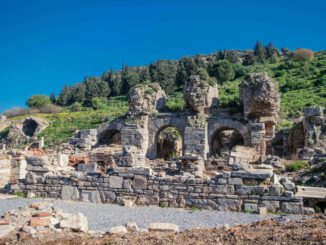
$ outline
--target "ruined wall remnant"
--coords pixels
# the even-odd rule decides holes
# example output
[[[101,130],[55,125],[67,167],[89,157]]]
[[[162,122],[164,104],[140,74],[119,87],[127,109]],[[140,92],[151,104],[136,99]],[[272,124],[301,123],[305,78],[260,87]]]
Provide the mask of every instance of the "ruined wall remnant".
[[[244,80],[240,83],[240,98],[243,105],[244,112],[244,116],[250,120],[258,120],[263,117],[265,117],[264,121],[269,121],[275,124],[279,116],[280,104],[280,96],[277,91],[276,84],[267,74],[261,73],[246,75]]]
[[[201,80],[199,75],[193,75],[189,77],[189,79],[185,82],[183,91],[184,95],[184,99],[186,108],[194,112],[198,113],[202,113],[207,112],[208,109],[215,103],[217,103],[218,95],[218,89],[217,85],[213,86],[210,86],[208,82],[206,81]]]
[[[304,117],[303,124],[304,126],[305,144],[306,147],[318,147],[326,149],[326,118],[323,111],[323,108],[319,106],[315,107],[309,107],[304,109]]]
[[[48,124],[47,120],[46,120],[42,118],[33,117],[29,117],[22,120],[16,122],[11,125],[9,132],[6,138],[5,143],[10,147],[22,146],[23,145],[27,143],[25,142],[35,143],[34,140],[38,134],[42,132],[46,127],[47,129]]]
[[[129,94],[129,114],[149,114],[158,112],[158,111],[163,109],[165,106],[166,95],[164,91],[163,91],[158,83],[153,83],[151,84],[143,84],[136,86],[132,88]]]

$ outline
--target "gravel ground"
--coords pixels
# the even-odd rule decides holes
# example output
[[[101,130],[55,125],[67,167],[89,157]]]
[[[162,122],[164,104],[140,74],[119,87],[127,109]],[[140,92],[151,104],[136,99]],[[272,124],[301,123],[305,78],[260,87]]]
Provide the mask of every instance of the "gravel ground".
[[[0,213],[1,215],[6,211],[25,206],[33,202],[39,202],[44,201],[49,202],[53,202],[54,206],[59,208],[66,212],[74,213],[81,212],[87,217],[90,229],[93,231],[106,231],[111,227],[125,224],[130,221],[135,222],[142,228],[146,228],[150,223],[157,222],[164,222],[177,224],[181,230],[196,228],[210,228],[222,226],[226,224],[230,225],[237,224],[243,224],[250,223],[278,216],[276,215],[272,215],[260,216],[256,214],[252,214],[239,212],[231,212],[203,210],[190,210],[171,208],[161,208],[156,206],[142,207],[127,207],[110,204],[96,204],[80,202],[71,202],[58,200],[42,199],[30,199],[16,198],[14,199],[0,200]],[[288,215],[287,219],[298,219],[300,216]]]

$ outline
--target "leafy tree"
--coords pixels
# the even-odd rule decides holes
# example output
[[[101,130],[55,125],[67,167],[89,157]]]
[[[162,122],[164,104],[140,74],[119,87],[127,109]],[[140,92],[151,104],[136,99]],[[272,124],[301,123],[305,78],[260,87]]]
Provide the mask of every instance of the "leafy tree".
[[[183,85],[185,81],[189,78],[190,75],[195,75],[197,71],[198,67],[193,58],[191,57],[183,57],[179,62],[177,70],[176,79],[176,84],[179,85]]]
[[[117,96],[121,94],[122,87],[122,83],[121,72],[119,71],[115,72],[114,73],[112,69],[108,72],[105,72],[102,76],[102,80],[106,81],[108,84],[111,90],[111,96]]]
[[[254,49],[254,54],[256,57],[258,62],[263,63],[265,62],[266,56],[266,52],[265,48],[261,42],[257,41],[255,46]]]
[[[217,62],[211,67],[210,72],[212,75],[216,77],[217,81],[221,83],[231,80],[235,77],[235,72],[233,68],[233,66],[230,62],[226,60],[222,60]]]
[[[129,68],[127,65],[123,67],[122,72],[121,81],[122,79],[122,94],[126,95],[127,94],[128,94],[131,88],[136,85],[140,83],[140,77],[135,68]]]
[[[86,89],[84,84],[76,84],[70,88],[71,92],[70,98],[68,102],[68,105],[72,104],[76,102],[78,102],[82,103],[85,99],[85,95]]]
[[[69,86],[65,85],[62,90],[61,90],[57,100],[57,104],[60,104],[58,105],[64,106],[68,105],[69,102],[71,97],[71,88]]]
[[[100,78],[96,77],[86,77],[84,81],[85,89],[85,95],[87,102],[86,101],[87,105],[92,99],[92,98],[99,97],[108,97],[110,93],[110,89],[108,83],[104,81]]]
[[[173,61],[169,61],[161,60],[151,64],[149,67],[149,72],[151,77],[151,81],[159,83],[164,91],[168,94],[172,94],[176,89],[177,85],[176,84],[176,79],[177,67],[175,62]]]
[[[277,49],[275,48],[271,42],[266,46],[266,55],[267,57],[271,63],[275,63],[277,61],[278,57],[279,54]]]
[[[50,100],[52,104],[56,104],[57,103],[57,99],[53,92],[50,94]]]
[[[49,96],[43,95],[33,95],[28,98],[26,104],[27,104],[29,108],[41,108],[51,103]]]

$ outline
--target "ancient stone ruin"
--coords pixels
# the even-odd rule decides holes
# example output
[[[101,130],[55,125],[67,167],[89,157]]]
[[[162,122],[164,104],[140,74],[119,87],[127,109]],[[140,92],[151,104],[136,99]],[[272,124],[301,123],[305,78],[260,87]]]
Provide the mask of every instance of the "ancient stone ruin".
[[[218,107],[218,89],[201,80],[199,76],[191,76],[184,86],[185,111],[172,113],[165,109],[165,94],[158,84],[144,85],[133,88],[130,93],[129,110],[127,115],[102,124],[98,129],[79,130],[74,137],[58,151],[53,150],[36,155],[31,152],[4,152],[2,161],[6,162],[7,166],[16,166],[16,170],[7,171],[7,177],[2,183],[8,182],[7,188],[11,191],[20,190],[31,196],[36,196],[104,203],[108,202],[126,205],[158,205],[164,207],[195,207],[239,211],[243,210],[257,212],[262,208],[274,212],[298,213],[311,212],[311,208],[304,207],[303,196],[296,196],[296,185],[286,176],[280,176],[274,173],[274,169],[283,168],[278,157],[293,157],[292,153],[296,152],[295,157],[300,157],[303,151],[325,151],[325,118],[323,109],[318,107],[306,109],[302,123],[302,144],[291,145],[291,132],[276,132],[275,127],[279,119],[280,99],[274,81],[265,74],[253,74],[245,77],[240,86],[240,94],[242,109],[238,114]],[[27,120],[24,133],[32,134],[34,124]]]

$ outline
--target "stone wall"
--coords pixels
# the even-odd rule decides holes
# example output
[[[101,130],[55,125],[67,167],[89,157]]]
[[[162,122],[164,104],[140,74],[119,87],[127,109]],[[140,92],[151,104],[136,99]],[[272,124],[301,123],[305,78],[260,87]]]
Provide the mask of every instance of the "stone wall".
[[[19,185],[21,190],[35,194],[40,197],[61,198],[65,200],[77,200],[88,201],[98,203],[117,203],[127,205],[158,205],[162,207],[195,207],[209,209],[239,211],[243,210],[252,211],[257,211],[259,207],[267,207],[267,209],[274,212],[279,211],[290,213],[302,213],[304,209],[303,207],[302,198],[291,195],[284,195],[283,185],[275,185],[271,183],[267,184],[271,175],[267,174],[261,174],[245,173],[242,171],[225,172],[211,178],[196,178],[181,176],[169,176],[163,177],[153,176],[150,169],[146,168],[127,168],[119,167],[109,170],[109,174],[94,173],[86,175],[80,173],[76,173],[68,176],[56,176],[49,174],[42,176],[37,176],[30,172],[24,181],[22,179]]]

